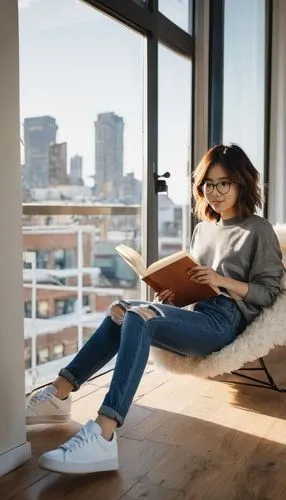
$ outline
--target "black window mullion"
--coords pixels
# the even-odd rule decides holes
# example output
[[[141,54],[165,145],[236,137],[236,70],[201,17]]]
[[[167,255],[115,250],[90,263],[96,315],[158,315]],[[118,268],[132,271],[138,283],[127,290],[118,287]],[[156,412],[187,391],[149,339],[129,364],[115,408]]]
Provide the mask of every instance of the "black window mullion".
[[[144,177],[146,181],[145,198],[143,202],[145,220],[144,225],[146,240],[144,243],[144,255],[148,266],[158,258],[158,196],[155,190],[154,174],[158,172],[158,30],[157,17],[154,17],[155,20],[152,33],[149,33],[147,40],[147,145],[147,163],[145,166],[146,169]],[[158,6],[158,0],[153,0],[152,5],[153,10],[157,10]]]
[[[88,4],[95,7],[109,15],[126,24],[136,30],[146,35],[149,33],[157,30],[157,39],[170,48],[186,56],[192,57],[192,47],[193,41],[192,36],[179,27],[165,16],[158,11],[158,2],[149,2],[149,8],[143,6],[132,0],[83,0]]]
[[[114,18],[126,24],[136,30],[141,32],[145,34],[153,29],[153,19],[154,17],[150,10],[138,4],[132,0],[84,0],[84,2],[88,4],[97,8],[103,12],[110,15]]]
[[[213,0],[210,4],[210,25],[209,48],[209,133],[209,147],[222,142],[223,126],[223,78],[224,56],[224,0]]]
[[[191,57],[193,50],[193,40],[192,36],[187,33],[183,30],[161,13],[158,13],[158,38],[160,42],[172,49],[182,54],[182,55]]]

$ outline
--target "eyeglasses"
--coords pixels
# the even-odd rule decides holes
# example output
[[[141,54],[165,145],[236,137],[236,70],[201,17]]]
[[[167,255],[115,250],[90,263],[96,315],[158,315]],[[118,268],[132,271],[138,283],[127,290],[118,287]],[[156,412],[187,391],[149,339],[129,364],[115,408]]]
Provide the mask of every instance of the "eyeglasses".
[[[202,185],[201,183],[201,188],[204,193],[204,194],[211,195],[215,187],[220,194],[226,194],[229,192],[231,185],[235,182],[231,181],[221,181],[215,184],[208,181],[205,181]]]

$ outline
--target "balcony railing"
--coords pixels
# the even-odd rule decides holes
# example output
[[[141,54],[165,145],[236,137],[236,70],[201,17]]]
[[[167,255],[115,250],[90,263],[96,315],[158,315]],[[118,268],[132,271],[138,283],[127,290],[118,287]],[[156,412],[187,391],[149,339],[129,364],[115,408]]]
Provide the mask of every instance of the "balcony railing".
[[[27,203],[22,204],[23,210],[23,215],[39,215],[43,216],[48,215],[80,215],[84,216],[89,215],[108,215],[112,216],[119,215],[138,215],[141,211],[141,205],[118,205],[114,204],[108,205],[84,204],[55,204]]]

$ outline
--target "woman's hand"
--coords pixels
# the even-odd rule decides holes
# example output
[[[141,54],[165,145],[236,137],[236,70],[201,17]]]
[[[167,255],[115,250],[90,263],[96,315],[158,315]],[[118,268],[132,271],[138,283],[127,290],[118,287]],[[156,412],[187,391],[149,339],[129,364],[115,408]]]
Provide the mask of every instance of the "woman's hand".
[[[172,305],[175,298],[175,295],[173,291],[169,289],[165,289],[167,290],[162,290],[161,292],[155,293],[154,300],[155,298],[155,302],[171,304]]]
[[[217,287],[223,287],[223,281],[224,277],[215,272],[211,267],[198,265],[189,270],[187,274],[188,274],[190,280],[196,282],[194,283],[208,284]]]

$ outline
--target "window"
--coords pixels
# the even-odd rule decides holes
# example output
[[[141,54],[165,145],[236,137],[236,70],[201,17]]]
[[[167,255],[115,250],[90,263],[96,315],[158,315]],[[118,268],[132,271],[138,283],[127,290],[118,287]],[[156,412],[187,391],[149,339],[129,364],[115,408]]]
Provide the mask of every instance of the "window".
[[[64,355],[64,345],[62,344],[57,344],[59,345],[54,345],[52,349],[52,359],[59,359],[63,357]]]
[[[56,250],[53,252],[54,260],[54,265],[55,269],[65,269],[65,253],[63,249],[59,249],[61,250]]]
[[[65,300],[65,314],[71,313],[75,311],[77,299],[75,298],[69,298]]]
[[[190,197],[189,168],[190,143],[191,79],[191,64],[189,60],[160,45],[159,50],[159,112],[158,135],[158,168],[160,175],[168,171],[171,175],[170,179],[167,179],[168,193],[161,193],[158,197],[158,249],[160,258],[171,253],[183,249],[188,249],[189,241],[185,233],[185,216]],[[172,144],[171,151],[168,144]]]
[[[64,314],[65,314],[65,300],[55,300],[55,306],[54,315],[56,316],[60,316]]]
[[[74,313],[77,299],[75,298],[68,298],[66,299],[59,299],[55,300],[54,310],[54,314],[55,316],[59,316],[70,313]]]
[[[243,148],[261,175],[261,184],[263,184],[264,156],[265,110],[265,0],[225,0],[224,60],[223,119],[223,141],[236,143]]]
[[[60,249],[53,252],[54,264],[55,269],[65,269],[72,268],[76,267],[76,249]]]
[[[36,251],[36,267],[39,269],[46,269],[48,268],[49,260],[49,252],[47,251]]]
[[[142,128],[144,85],[143,70],[145,43],[143,36],[80,0],[51,0],[47,1],[28,2],[30,8],[19,7],[19,19],[21,56],[20,61],[21,83],[21,115],[23,144],[22,151],[24,201],[48,202],[75,203],[98,201],[123,202],[125,197],[125,184],[129,182],[128,174],[134,174],[134,183],[142,181],[143,138]],[[64,269],[74,263],[74,256],[64,264],[63,251],[57,257],[57,269]],[[46,216],[46,224],[52,228],[54,218]],[[81,84],[84,80],[86,86],[83,93]]]
[[[37,318],[48,318],[49,316],[49,304],[48,300],[38,300],[36,304],[37,314]]]
[[[28,301],[24,302],[24,317],[27,318],[31,318],[32,316],[32,303],[31,301]]]
[[[36,302],[36,317],[39,318],[48,318],[49,316],[49,304],[48,300],[40,300]],[[24,304],[24,317],[27,318],[31,318],[32,316],[32,302],[30,301],[25,301]]]
[[[83,297],[83,301],[82,302],[83,306],[89,306],[90,304],[90,299],[88,295],[84,295]]]
[[[21,139],[22,189],[24,202],[36,204],[41,212],[31,216],[24,205],[24,247],[38,251],[37,272],[24,275],[25,299],[49,297],[51,318],[47,321],[37,320],[32,324],[39,340],[46,334],[57,335],[51,345],[61,345],[63,329],[74,335],[70,344],[65,342],[65,356],[73,353],[82,346],[84,329],[91,331],[98,327],[102,318],[101,314],[117,296],[139,298],[141,294],[140,281],[130,269],[117,262],[113,248],[122,241],[153,259],[156,255],[155,238],[156,214],[146,217],[147,209],[154,203],[153,182],[153,169],[157,164],[157,130],[152,130],[157,121],[157,35],[177,52],[170,61],[181,61],[189,70],[192,51],[190,2],[185,0],[160,0],[160,9],[169,19],[158,12],[157,4],[142,0],[118,2],[96,2],[76,0],[19,1]],[[162,224],[164,236],[182,231],[182,206],[175,206],[173,217]],[[86,215],[70,214],[57,213],[49,206],[70,205],[84,205]],[[178,145],[177,136],[182,132],[173,127],[172,141],[166,143],[160,169],[165,167],[164,158]],[[88,214],[89,207],[117,204],[114,210]],[[89,307],[92,314],[85,314],[87,308],[82,300],[84,293],[90,297]],[[169,122],[173,107],[165,101],[165,116]],[[43,384],[43,372],[32,367],[33,373],[37,373],[37,384]],[[142,207],[143,178],[147,193],[148,203]],[[25,333],[27,337],[32,322],[25,321]],[[67,315],[70,311],[71,315],[61,322],[56,316]],[[40,310],[42,318],[48,311],[43,304]],[[113,247],[111,252],[98,248],[106,245]],[[73,314],[77,303],[83,314]],[[180,156],[180,178],[187,163],[182,165]],[[43,350],[41,359],[49,358],[49,354]],[[148,242],[148,249],[143,248],[142,241]],[[52,363],[49,374],[54,377]],[[179,84],[175,84],[178,92],[182,89]],[[57,348],[56,356],[60,355],[61,348]],[[169,9],[168,5],[175,5],[175,10]],[[109,4],[108,15],[103,14]],[[32,245],[36,238],[40,245]],[[187,99],[192,95],[190,87]]]
[[[48,362],[49,360],[50,362],[49,348],[47,347],[46,347],[39,349],[37,352],[37,364],[40,365]]]
[[[68,268],[74,268],[77,266],[77,262],[76,249],[67,249],[63,252],[65,252],[65,267]]]

